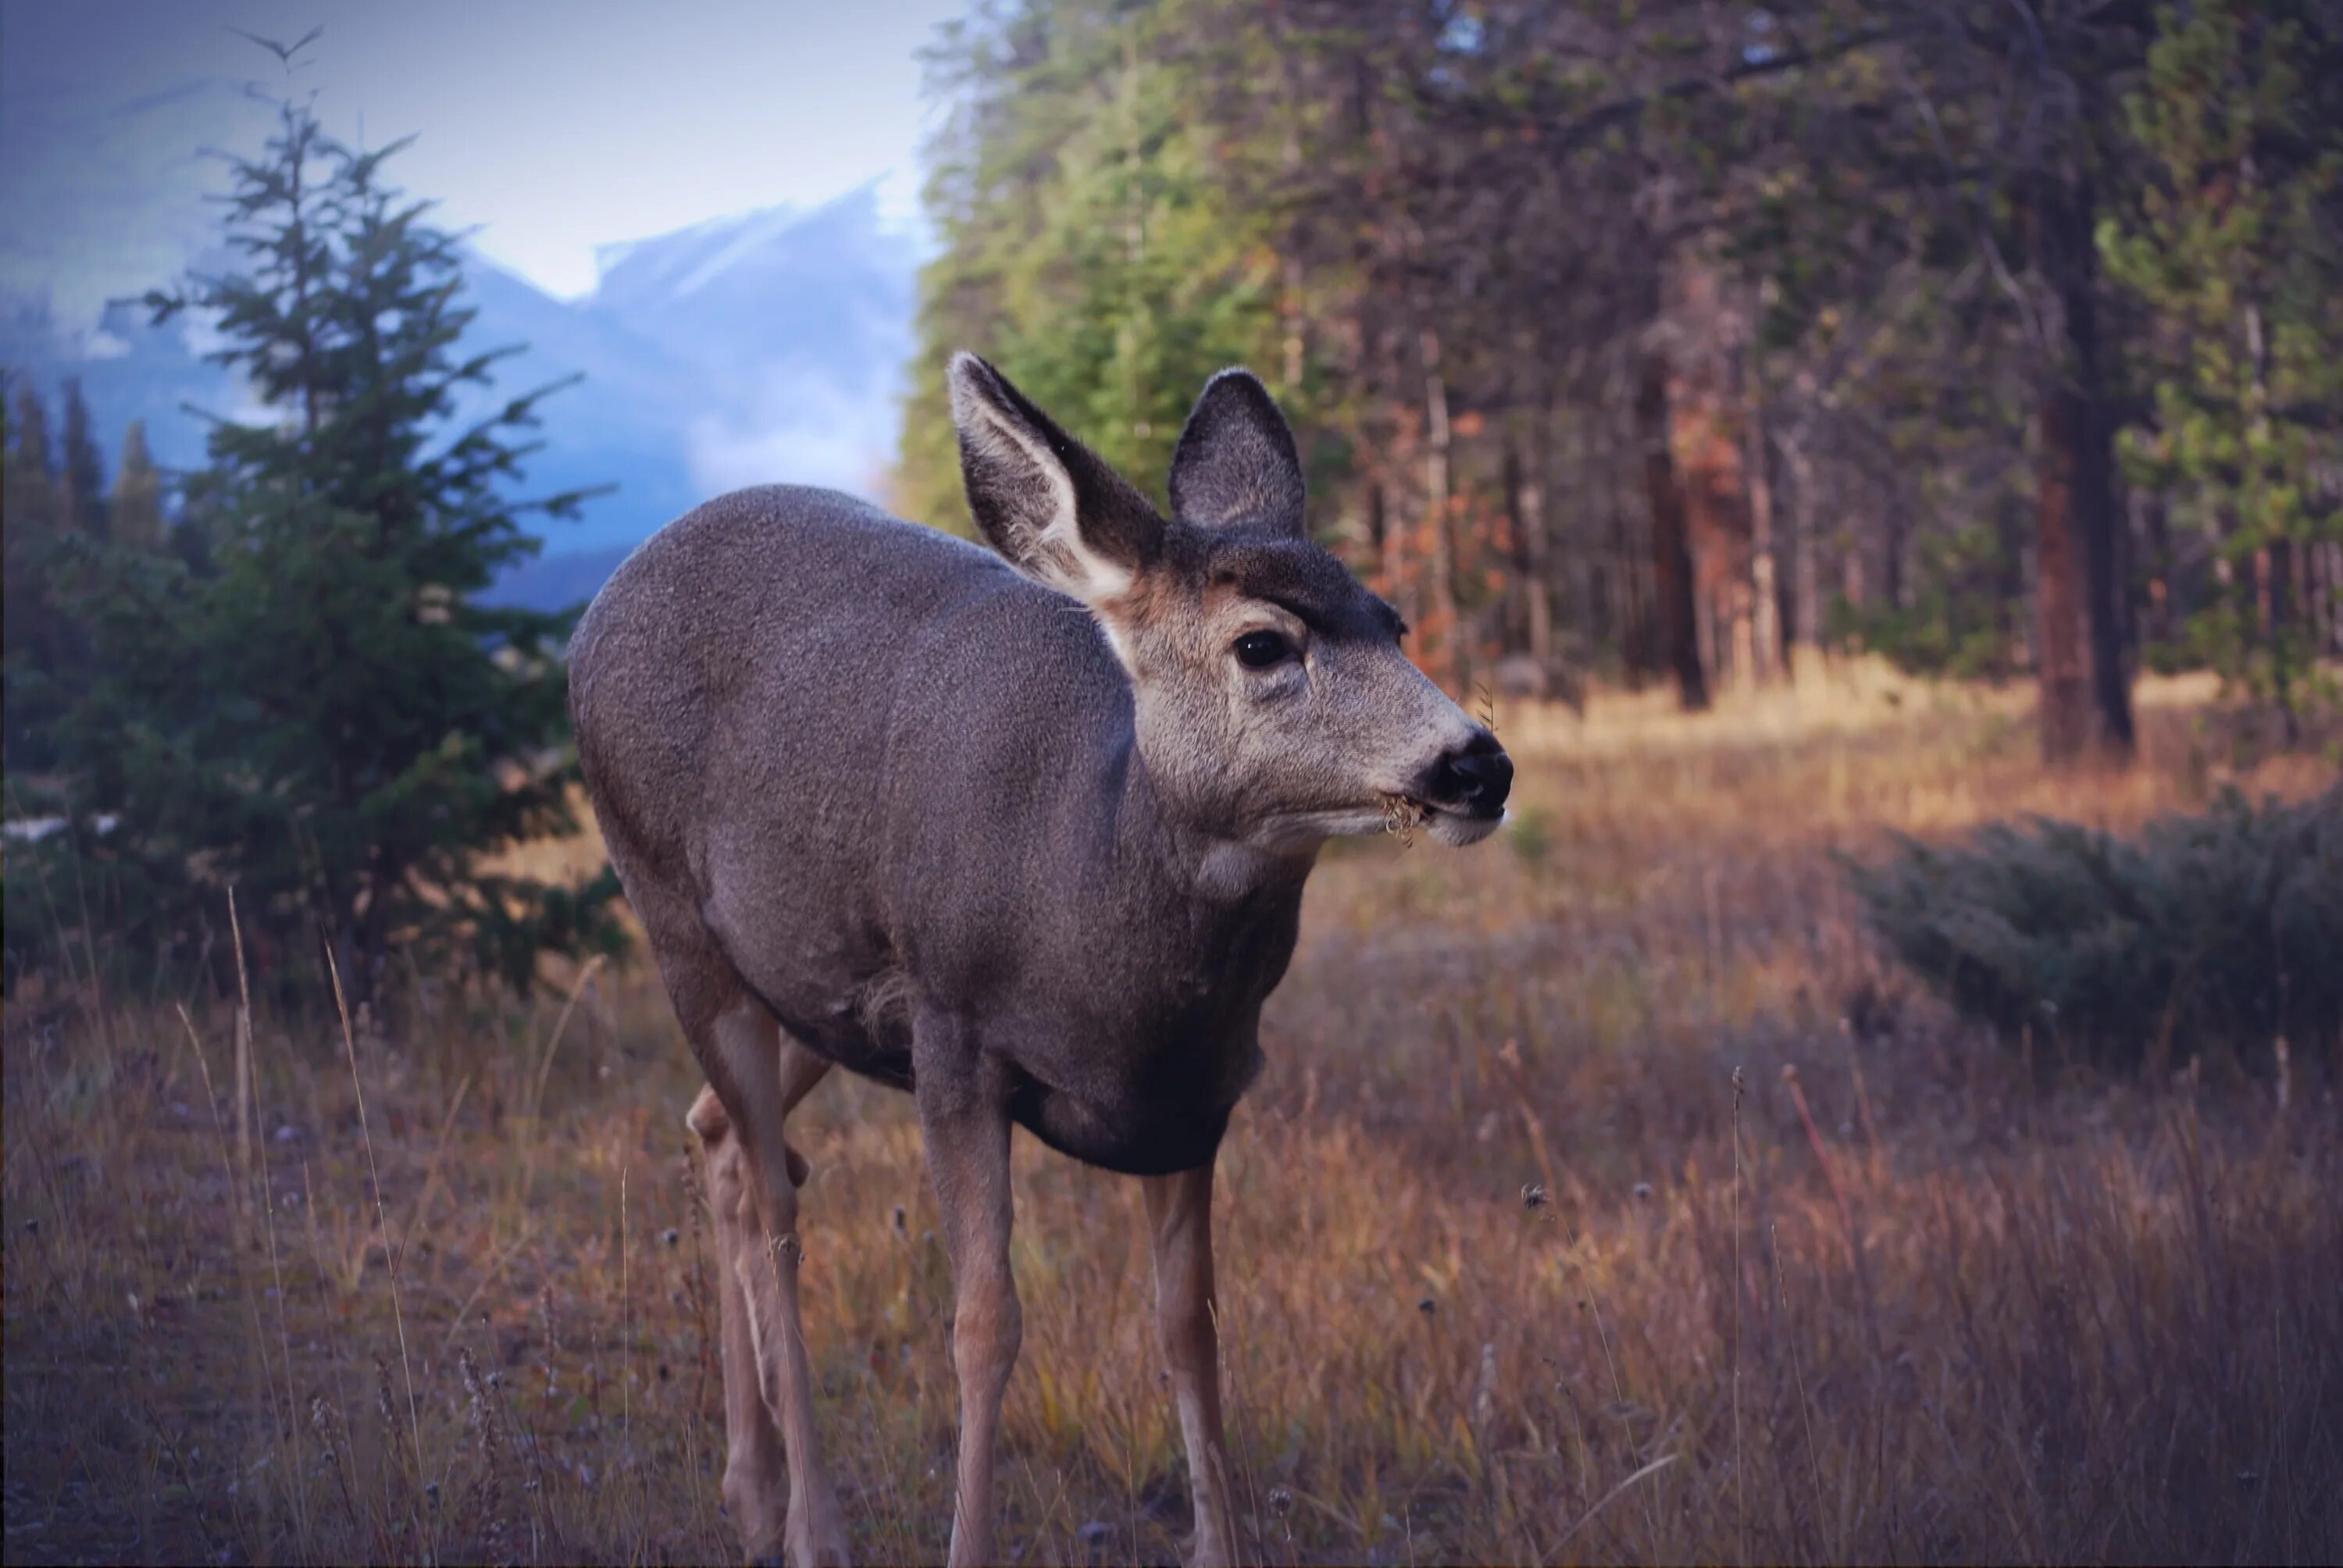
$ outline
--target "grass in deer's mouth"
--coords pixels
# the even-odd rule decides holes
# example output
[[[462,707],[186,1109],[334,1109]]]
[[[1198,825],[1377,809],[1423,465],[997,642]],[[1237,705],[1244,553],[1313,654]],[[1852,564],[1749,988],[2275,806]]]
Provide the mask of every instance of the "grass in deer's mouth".
[[[1433,811],[1429,806],[1411,797],[1398,794],[1388,794],[1383,797],[1382,806],[1384,833],[1398,835],[1404,843],[1411,843],[1413,831],[1429,820]]]

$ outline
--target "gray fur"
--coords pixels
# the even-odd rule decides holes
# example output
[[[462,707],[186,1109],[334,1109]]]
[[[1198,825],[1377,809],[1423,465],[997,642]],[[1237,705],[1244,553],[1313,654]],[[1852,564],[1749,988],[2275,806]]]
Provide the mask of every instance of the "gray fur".
[[[1213,377],[1203,391],[1176,447],[1168,483],[1173,515],[1199,527],[1219,528],[1247,521],[1306,539],[1305,495],[1300,459],[1289,428],[1260,381],[1246,371],[1232,369]]]
[[[1211,1161],[1233,1104],[1256,1070],[1258,1011],[1291,958],[1306,872],[1325,836],[1379,829],[1390,796],[1450,807],[1460,778],[1482,782],[1481,799],[1431,813],[1433,837],[1469,843],[1495,826],[1510,771],[1493,741],[1400,654],[1395,617],[1300,531],[1301,473],[1282,419],[1250,375],[1216,377],[1182,442],[1174,494],[1197,512],[1167,522],[984,363],[963,355],[952,368],[973,510],[1015,562],[828,491],[774,486],[721,497],[661,530],[622,565],[583,618],[571,648],[572,702],[582,763],[611,855],[709,1080],[729,1102],[734,1073],[710,1044],[713,1020],[745,995],[820,1056],[930,1096],[1002,1092],[1015,1120],[1073,1156],[1136,1173],[1180,1171]],[[1070,576],[1053,552],[1076,547],[1137,585],[1089,606],[1051,588]],[[1295,635],[1305,655],[1268,674],[1242,668],[1230,647],[1254,628]],[[1052,487],[1077,498],[1076,535],[1051,537]]]
[[[1010,1262],[1011,1122],[1079,1159],[1145,1177],[1161,1340],[1192,1476],[1200,1563],[1239,1554],[1219,1399],[1210,1228],[1212,1163],[1232,1107],[1259,1068],[1258,1013],[1293,951],[1303,882],[1326,836],[1378,829],[1403,799],[1446,842],[1473,842],[1500,820],[1512,770],[1499,748],[1400,654],[1398,617],[1306,537],[1296,447],[1264,388],[1241,370],[1212,379],[1177,447],[1171,522],[980,359],[960,355],[950,370],[970,508],[996,555],[825,491],[775,487],[723,497],[663,529],[623,564],[584,617],[571,648],[571,699],[581,759],[607,843],[712,1091],[695,1107],[725,1252],[726,1495],[752,1555],[781,1531],[799,1564],[843,1560],[844,1518],[815,1449],[793,1239],[805,1164],[786,1143],[788,1111],[836,1063],[912,1090],[954,1276],[952,1348],[961,1413],[950,1563],[993,1563],[994,1439],[1022,1327]]]

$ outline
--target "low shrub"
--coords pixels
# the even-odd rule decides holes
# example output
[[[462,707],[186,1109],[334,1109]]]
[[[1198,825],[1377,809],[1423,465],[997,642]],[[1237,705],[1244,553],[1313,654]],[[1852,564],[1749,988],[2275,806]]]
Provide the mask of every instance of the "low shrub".
[[[2109,1065],[2129,1066],[2210,1048],[2265,1049],[2282,1037],[2295,1054],[2332,1057],[2343,1034],[2343,784],[2308,800],[2250,802],[2232,789],[2202,815],[2167,817],[2147,825],[2135,840],[2049,819],[1986,826],[1961,846],[1931,845],[1899,834],[1896,850],[1879,865],[1848,864],[1874,930],[1895,956],[1966,1015],[1991,1022],[2006,1040],[2050,1040]]]

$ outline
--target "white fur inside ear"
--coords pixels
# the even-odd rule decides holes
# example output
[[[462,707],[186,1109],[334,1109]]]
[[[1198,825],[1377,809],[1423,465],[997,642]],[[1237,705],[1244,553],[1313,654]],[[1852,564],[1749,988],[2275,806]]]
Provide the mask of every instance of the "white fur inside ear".
[[[1093,606],[1128,594],[1133,583],[1132,572],[1091,549],[1081,536],[1074,484],[1063,463],[1039,436],[980,397],[963,412],[960,424],[963,434],[973,437],[994,460],[1029,466],[1046,488],[1046,507],[1029,524],[1032,530],[1013,563],[1039,580]]]

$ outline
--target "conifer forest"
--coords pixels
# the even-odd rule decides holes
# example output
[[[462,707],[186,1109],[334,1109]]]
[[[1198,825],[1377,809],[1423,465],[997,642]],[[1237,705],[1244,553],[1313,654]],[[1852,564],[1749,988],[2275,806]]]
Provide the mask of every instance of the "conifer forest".
[[[724,1390],[738,1305],[715,1166],[684,1116],[707,1080],[601,834],[573,728],[568,641],[618,553],[580,549],[580,518],[647,539],[674,514],[623,466],[692,387],[755,405],[814,352],[720,383],[640,320],[794,334],[890,309],[884,452],[860,489],[904,519],[980,540],[949,366],[973,350],[1167,514],[1174,446],[1212,376],[1249,366],[1292,424],[1311,538],[1399,613],[1405,656],[1504,747],[1513,771],[1504,822],[1472,849],[1427,841],[1418,815],[1318,848],[1290,970],[1259,1014],[1262,1066],[1220,1145],[1207,1277],[1236,1557],[1266,1563],[2336,1562],[2343,1547],[2343,24],[2330,0],[977,0],[925,34],[916,238],[843,240],[791,208],[590,236],[649,305],[533,297],[410,176],[416,142],[308,85],[346,23],[250,48],[249,135],[214,155],[204,237],[57,358],[4,337],[5,568],[5,1518],[8,1563],[738,1562],[745,1528]],[[788,1123],[811,1419],[857,1560],[940,1563],[952,1538],[962,1402],[953,1242],[911,1097],[841,1070]],[[1022,1342],[998,1422],[999,1553],[1021,1563],[1171,1563],[1206,1541],[1150,1261],[1154,1191],[1017,1136],[1009,1156]],[[580,82],[626,122],[693,109],[615,60]],[[591,161],[544,147],[517,157],[598,223]],[[182,377],[123,417],[126,371],[162,345]],[[709,160],[815,156],[719,126]],[[1041,831],[967,801],[964,843]],[[829,112],[811,45],[774,82]],[[508,322],[606,334],[568,359]],[[757,809],[820,821],[834,801],[775,798]]]

